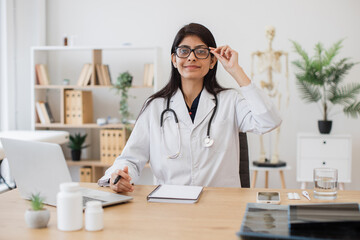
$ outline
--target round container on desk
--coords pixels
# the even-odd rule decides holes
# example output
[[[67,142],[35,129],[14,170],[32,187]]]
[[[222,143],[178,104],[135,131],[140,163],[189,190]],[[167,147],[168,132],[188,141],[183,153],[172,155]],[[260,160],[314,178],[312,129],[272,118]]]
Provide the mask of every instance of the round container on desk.
[[[77,183],[61,183],[60,186],[60,191],[57,195],[57,225],[59,230],[66,231],[73,231],[80,230],[82,227],[83,218],[82,213],[83,213],[82,202],[82,195],[80,191],[79,184]]]
[[[103,229],[103,209],[100,201],[90,201],[86,203],[85,216],[85,229],[88,231],[98,231]]]

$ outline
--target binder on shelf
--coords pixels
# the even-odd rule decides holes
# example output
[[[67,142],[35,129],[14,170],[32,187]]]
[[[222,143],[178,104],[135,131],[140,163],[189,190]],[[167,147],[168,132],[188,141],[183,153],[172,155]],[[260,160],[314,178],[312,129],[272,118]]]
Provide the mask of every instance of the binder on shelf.
[[[80,170],[80,182],[91,182],[92,169],[88,167],[81,167]]]
[[[91,91],[71,90],[65,90],[65,124],[76,124],[93,123],[93,108],[92,93]]]
[[[100,154],[101,158],[100,161],[107,164],[113,164],[114,160],[121,154],[124,147],[130,135],[130,131],[125,128],[121,128],[117,129],[101,129],[100,132]]]

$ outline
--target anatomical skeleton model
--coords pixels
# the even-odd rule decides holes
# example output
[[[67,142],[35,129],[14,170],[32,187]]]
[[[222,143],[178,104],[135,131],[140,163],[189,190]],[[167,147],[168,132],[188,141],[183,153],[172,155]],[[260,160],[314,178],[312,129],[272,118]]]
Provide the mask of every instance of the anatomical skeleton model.
[[[282,93],[279,89],[280,81],[277,79],[273,79],[273,72],[277,73],[281,73],[281,56],[285,56],[285,63],[286,67],[285,71],[286,85],[286,100],[285,107],[287,107],[289,100],[288,77],[288,53],[283,51],[274,51],[272,48],[272,42],[275,36],[275,28],[272,26],[266,26],[266,36],[268,43],[268,49],[262,52],[260,51],[253,52],[251,55],[251,79],[255,78],[254,77],[254,57],[258,57],[258,63],[257,65],[259,73],[267,73],[267,81],[261,80],[260,82],[260,86],[269,96],[275,100],[277,106],[279,111],[281,110],[282,98]],[[279,144],[280,126],[276,130],[274,151],[273,152],[270,162],[275,164],[279,162],[278,146]],[[260,135],[260,157],[258,162],[265,162],[266,154],[264,144],[264,137]]]

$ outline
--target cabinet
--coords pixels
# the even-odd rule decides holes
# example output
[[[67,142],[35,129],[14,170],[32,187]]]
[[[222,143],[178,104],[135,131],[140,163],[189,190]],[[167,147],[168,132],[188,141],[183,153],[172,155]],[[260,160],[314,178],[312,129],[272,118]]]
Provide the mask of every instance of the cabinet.
[[[41,46],[31,48],[31,79],[32,83],[31,94],[31,125],[32,129],[59,129],[68,131],[72,133],[80,132],[88,134],[87,143],[91,147],[84,149],[82,155],[85,159],[78,162],[67,161],[69,166],[89,166],[92,170],[92,181],[96,181],[103,174],[104,168],[110,167],[111,163],[104,163],[100,162],[100,129],[118,129],[124,127],[122,124],[116,124],[100,126],[96,124],[96,118],[106,118],[110,117],[120,119],[119,110],[120,95],[111,86],[103,85],[97,85],[93,74],[91,77],[90,85],[84,86],[78,86],[77,83],[84,64],[91,63],[95,68],[95,64],[104,64],[108,65],[111,81],[113,84],[121,72],[129,71],[133,76],[132,86],[129,91],[130,96],[128,100],[129,110],[135,120],[145,100],[156,91],[157,88],[158,70],[158,47],[107,46]],[[68,124],[66,120],[65,111],[65,99],[64,95],[67,90],[80,90],[92,92],[93,110],[92,121],[82,124]],[[36,101],[43,101],[48,103],[55,121],[51,123],[40,123],[36,115]],[[36,84],[36,72],[35,68],[36,64],[44,64],[47,68],[50,85],[40,85]],[[153,64],[154,81],[152,86],[144,86],[145,65]],[[68,160],[70,157],[70,150],[65,146],[63,146],[64,154]],[[70,80],[65,82],[64,79]]]
[[[351,172],[352,150],[352,140],[350,135],[330,135],[308,134],[302,133],[298,134],[297,145],[297,182],[303,182],[303,188],[305,188],[307,182],[313,182],[313,169],[323,167],[338,169],[338,183],[351,183]]]

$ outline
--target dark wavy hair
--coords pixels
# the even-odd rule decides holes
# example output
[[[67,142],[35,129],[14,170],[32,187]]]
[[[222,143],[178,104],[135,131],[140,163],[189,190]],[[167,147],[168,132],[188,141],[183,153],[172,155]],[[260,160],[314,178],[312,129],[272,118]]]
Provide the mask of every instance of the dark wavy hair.
[[[171,54],[175,54],[175,49],[181,42],[185,37],[190,36],[196,36],[200,38],[208,47],[212,47],[217,48],[216,43],[214,37],[210,31],[204,26],[200,24],[195,23],[191,23],[181,28],[176,35],[171,48]],[[170,79],[166,86],[157,92],[150,96],[143,106],[139,116],[154,99],[159,98],[163,98],[168,99],[172,97],[181,86],[181,76],[176,68],[171,63],[171,72]],[[210,93],[214,95],[226,89],[226,88],[221,87],[216,78],[217,66],[217,61],[212,69],[209,69],[209,72],[205,75],[204,80],[204,88]],[[213,54],[210,55],[213,57]]]

